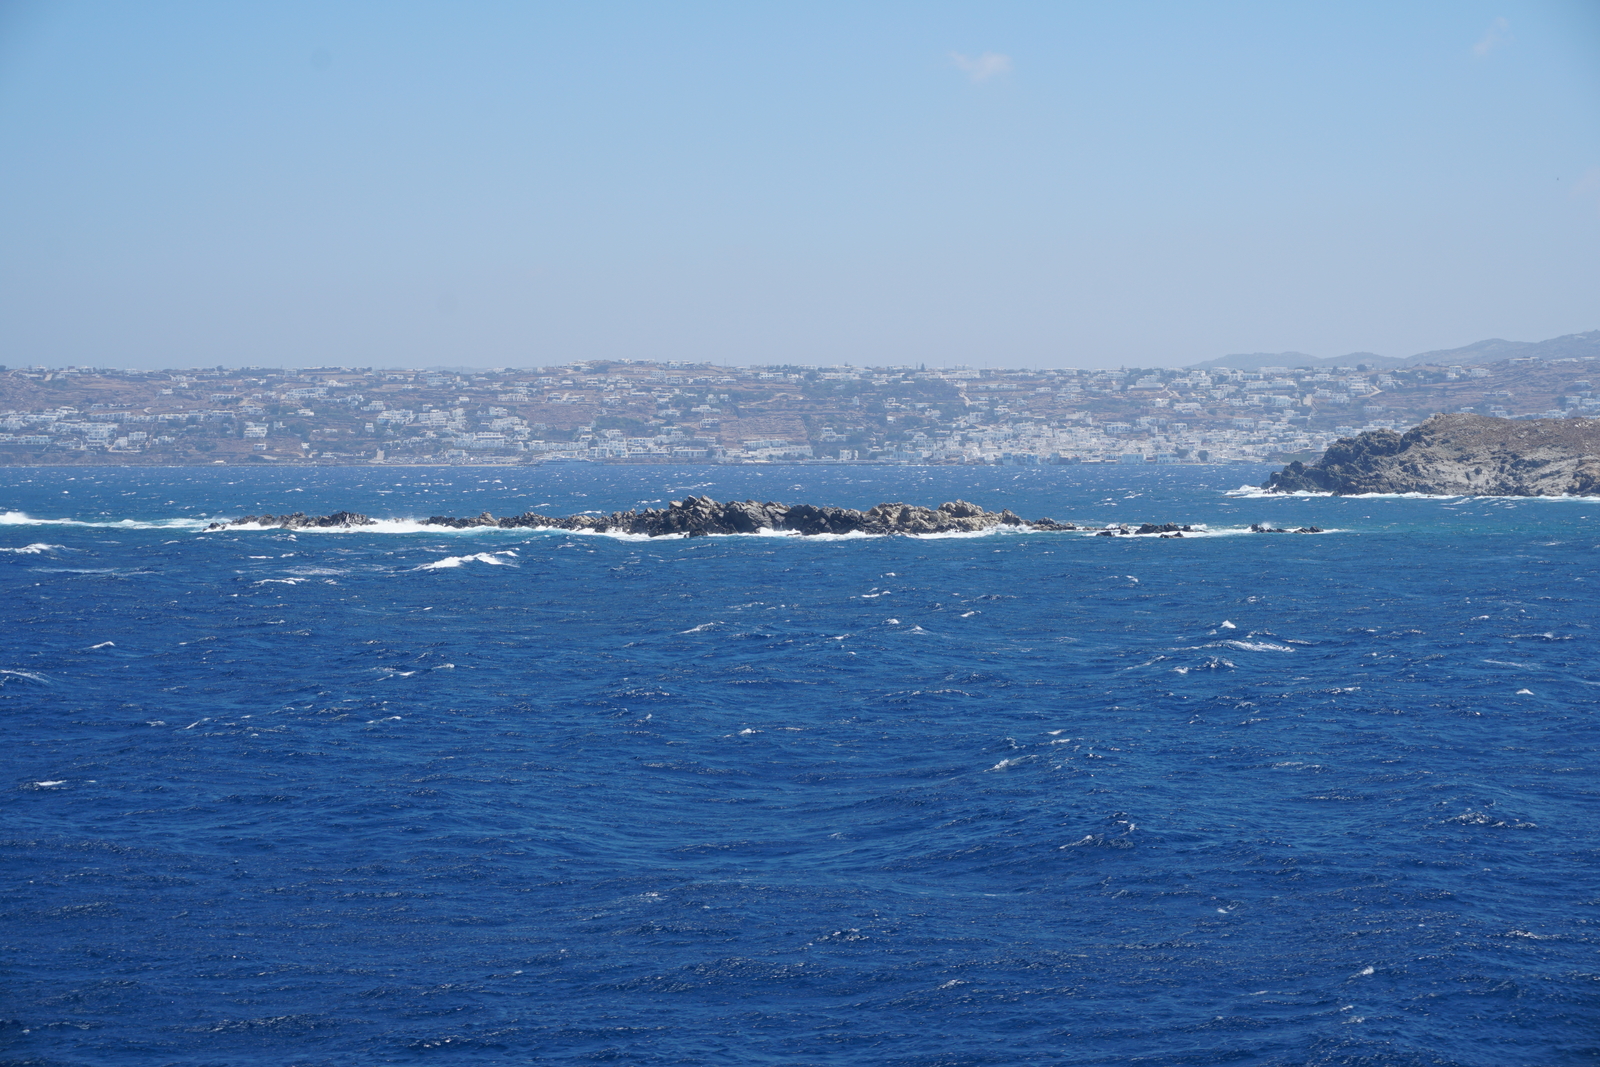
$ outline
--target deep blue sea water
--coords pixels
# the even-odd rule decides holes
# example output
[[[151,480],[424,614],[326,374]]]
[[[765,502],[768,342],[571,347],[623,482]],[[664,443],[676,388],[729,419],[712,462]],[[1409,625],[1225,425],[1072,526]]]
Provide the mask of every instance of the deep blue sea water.
[[[1225,491],[1262,478],[1261,468],[649,468],[573,466],[530,469],[0,469],[0,879],[0,1059],[12,1064],[964,1064],[1565,1065],[1600,1059],[1596,598],[1600,500],[1245,498]],[[848,505],[962,499],[1063,520],[1207,522],[1219,535],[1171,540],[1014,533],[929,539],[741,537],[659,540],[519,531],[199,532],[209,517],[351,508],[379,516],[612,510],[690,494]],[[1329,528],[1322,536],[1230,534],[1253,521]]]

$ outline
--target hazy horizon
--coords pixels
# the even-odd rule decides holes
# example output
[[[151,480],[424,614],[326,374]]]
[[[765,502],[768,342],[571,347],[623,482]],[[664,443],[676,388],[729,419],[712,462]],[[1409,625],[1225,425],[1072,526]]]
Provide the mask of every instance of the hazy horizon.
[[[1494,338],[1535,342],[1600,327],[1600,10],[1584,2],[1468,2],[1313,9],[1250,4],[1102,7],[1033,4],[679,5],[8,3],[0,15],[0,364],[156,368],[217,366],[529,367],[601,359],[761,364],[1067,367],[1180,366],[1247,352],[1406,357]]]

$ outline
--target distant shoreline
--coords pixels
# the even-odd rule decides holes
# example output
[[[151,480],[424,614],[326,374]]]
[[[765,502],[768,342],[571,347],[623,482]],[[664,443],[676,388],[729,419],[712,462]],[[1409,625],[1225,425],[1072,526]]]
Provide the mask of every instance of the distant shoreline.
[[[904,460],[717,460],[631,459],[525,460],[519,458],[466,460],[372,459],[326,460],[316,457],[305,460],[257,460],[252,458],[179,462],[155,462],[138,459],[118,460],[101,453],[81,459],[43,459],[22,461],[0,456],[0,469],[23,469],[39,467],[68,468],[199,469],[218,466],[263,469],[299,469],[349,467],[370,468],[455,468],[470,467],[500,469],[555,467],[694,467],[699,468],[776,467],[851,468],[874,467],[909,467],[967,469],[1006,469],[1052,467],[1162,467],[1205,468],[1280,465],[1283,458],[1239,459],[1204,461],[1185,460],[1168,463],[1149,461],[1136,464],[1105,460],[1085,460],[1061,463],[935,462]]]
[[[1317,457],[1338,440],[1378,429],[1401,432],[1440,412],[1535,418],[1600,416],[1590,356],[1544,361],[1518,356],[1483,366],[1424,366],[1379,370],[1368,367],[1080,371],[781,366],[764,368],[589,362],[534,369],[465,373],[337,368],[290,370],[253,367],[131,372],[92,368],[0,371],[0,466],[277,464],[498,466],[534,463],[976,465],[1287,463]],[[1600,352],[1600,332],[1572,340]]]

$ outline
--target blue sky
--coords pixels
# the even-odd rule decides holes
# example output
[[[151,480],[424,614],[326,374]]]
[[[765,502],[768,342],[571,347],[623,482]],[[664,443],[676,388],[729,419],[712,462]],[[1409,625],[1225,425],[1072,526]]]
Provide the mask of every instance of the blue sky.
[[[1410,354],[1496,336],[1529,340],[1600,327],[1600,4],[1570,3],[780,3],[0,3],[0,363],[153,367],[221,364],[526,366],[594,358],[1053,366],[1180,365],[1236,351]]]

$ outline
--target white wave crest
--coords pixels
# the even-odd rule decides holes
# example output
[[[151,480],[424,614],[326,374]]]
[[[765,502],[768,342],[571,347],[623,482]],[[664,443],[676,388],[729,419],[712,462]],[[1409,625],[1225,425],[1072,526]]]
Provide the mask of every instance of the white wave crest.
[[[511,560],[503,557],[515,558],[516,553],[510,550],[495,553],[485,552],[462,556],[451,556],[419,566],[415,570],[437,570],[458,568],[470,562],[479,562],[497,566],[512,565]]]
[[[0,548],[0,552],[24,555],[40,554],[49,551],[64,550],[66,546],[48,544],[40,542],[18,547],[6,547]]]
[[[1483,494],[1434,494],[1418,492],[1386,493],[1345,494],[1343,498],[1356,500],[1373,499],[1397,499],[1451,501],[1550,501],[1593,502],[1600,501],[1600,496],[1568,495],[1553,496],[1547,495],[1530,496]],[[1225,491],[1224,496],[1252,499],[1327,497],[1339,495],[1328,491],[1312,491],[1300,490],[1289,492],[1275,491],[1256,486],[1241,486],[1237,489]]]
[[[458,528],[429,524],[413,519],[381,519],[363,525],[324,527],[301,527],[288,531],[297,534],[428,534],[434,536],[475,536],[501,534],[524,536],[539,534],[570,536],[600,537],[632,542],[658,542],[690,539],[688,533],[645,534],[619,530],[568,529],[550,526],[522,526],[516,527],[478,526]],[[721,533],[701,535],[718,538],[775,538],[799,541],[831,542],[903,536],[923,540],[972,538],[1065,532],[1074,532],[1041,530],[1025,526],[998,526],[983,530],[917,534],[882,534],[862,532],[806,534],[793,530],[777,530],[767,527],[748,533]],[[270,532],[286,529],[276,525],[231,523],[212,532]],[[199,520],[201,529],[210,524]]]
[[[179,530],[202,530],[210,523],[204,518],[176,518],[156,520],[140,520],[128,519],[101,521],[86,521],[66,518],[56,519],[36,518],[20,511],[7,511],[0,514],[0,526],[59,526],[124,529]]]
[[[1193,648],[1230,648],[1242,651],[1263,652],[1269,651],[1289,653],[1295,651],[1292,646],[1263,641],[1255,641],[1231,639],[1222,641],[1195,646]]]
[[[227,532],[240,531],[247,532],[287,530],[297,535],[306,534],[355,534],[359,533],[400,534],[424,533],[450,535],[459,534],[474,534],[484,532],[501,532],[499,527],[472,527],[461,529],[425,524],[416,520],[403,519],[399,520],[378,520],[364,525],[319,527],[309,526],[290,529],[274,524],[248,523],[229,523],[226,527],[213,532]]]
[[[1330,491],[1311,491],[1301,490],[1290,492],[1277,491],[1269,490],[1259,486],[1243,485],[1235,489],[1225,491],[1224,495],[1230,497],[1252,499],[1300,497],[1331,497],[1335,495]]]

